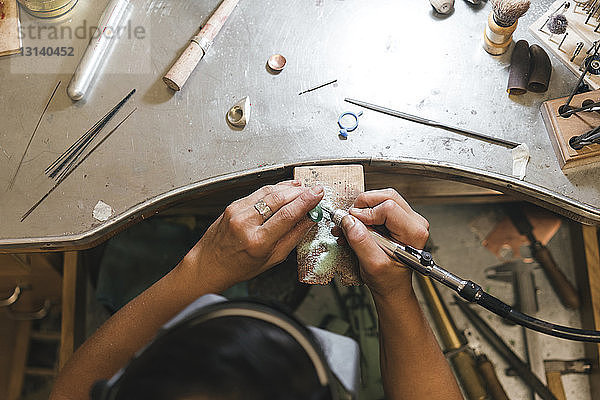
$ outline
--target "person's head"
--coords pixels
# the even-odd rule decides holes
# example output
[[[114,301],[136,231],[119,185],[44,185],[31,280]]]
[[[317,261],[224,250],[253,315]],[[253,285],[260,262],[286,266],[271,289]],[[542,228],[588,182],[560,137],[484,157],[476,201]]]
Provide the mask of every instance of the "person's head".
[[[266,399],[275,400],[332,400],[330,385],[323,385],[323,370],[317,371],[316,366],[324,360],[316,341],[309,330],[289,316],[255,303],[238,303],[244,312],[218,312],[232,308],[218,305],[184,320],[161,334],[127,366],[108,396],[102,398],[119,400],[123,399],[168,400],[242,400]]]

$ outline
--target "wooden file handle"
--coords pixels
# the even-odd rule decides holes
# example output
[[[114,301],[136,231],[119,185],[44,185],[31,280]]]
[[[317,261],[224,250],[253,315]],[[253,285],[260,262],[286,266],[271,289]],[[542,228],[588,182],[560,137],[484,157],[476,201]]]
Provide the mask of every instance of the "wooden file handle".
[[[540,263],[549,279],[555,291],[563,303],[567,308],[575,309],[579,308],[580,304],[579,296],[575,288],[568,280],[562,271],[558,267],[551,254],[547,248],[538,242],[532,246],[533,254],[534,258]]]
[[[486,384],[487,390],[490,396],[491,400],[509,400],[509,399],[500,382],[497,376],[494,366],[490,361],[485,355],[480,355],[477,359],[477,364],[480,373],[482,377]]]
[[[558,371],[546,371],[547,384],[550,390],[556,398],[558,400],[566,400],[566,396],[562,382],[561,373]]]
[[[463,388],[467,398],[467,400],[484,400],[488,398],[482,379],[478,373],[476,368],[475,361],[472,356],[465,351],[460,351],[449,358],[458,376],[458,379]]]

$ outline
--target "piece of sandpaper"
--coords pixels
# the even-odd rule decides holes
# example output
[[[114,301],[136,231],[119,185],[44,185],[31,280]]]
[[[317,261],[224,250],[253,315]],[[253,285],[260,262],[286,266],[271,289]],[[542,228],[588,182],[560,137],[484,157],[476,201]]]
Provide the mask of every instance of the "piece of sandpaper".
[[[21,39],[19,31],[19,9],[16,0],[0,0],[0,56],[4,56],[19,53],[21,50]]]
[[[338,275],[341,283],[347,286],[361,284],[358,262],[353,252],[338,228],[327,218],[324,218],[311,229],[300,243],[297,250],[298,270],[298,277],[301,282],[311,284],[328,284],[334,276]],[[305,187],[323,185],[325,193],[323,203],[333,208],[348,210],[358,195],[364,191],[364,173],[362,165],[338,165],[334,166],[320,166],[300,167],[294,168],[294,178],[302,182]],[[337,236],[331,232],[338,229]]]

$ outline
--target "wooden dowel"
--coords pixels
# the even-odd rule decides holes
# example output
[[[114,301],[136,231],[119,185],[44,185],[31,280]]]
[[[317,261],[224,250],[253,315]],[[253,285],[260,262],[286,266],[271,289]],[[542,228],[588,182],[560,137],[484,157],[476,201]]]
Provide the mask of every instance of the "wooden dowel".
[[[192,38],[190,44],[164,77],[163,80],[167,86],[176,91],[180,91],[198,64],[202,59],[215,38],[232,12],[239,2],[239,0],[224,0],[220,5],[197,35]]]

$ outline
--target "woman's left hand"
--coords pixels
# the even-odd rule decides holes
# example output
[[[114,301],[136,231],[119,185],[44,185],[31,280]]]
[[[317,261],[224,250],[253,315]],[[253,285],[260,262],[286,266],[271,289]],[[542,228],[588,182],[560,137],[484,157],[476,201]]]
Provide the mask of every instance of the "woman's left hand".
[[[313,224],[305,215],[323,199],[323,188],[319,186],[309,189],[304,187],[297,181],[286,181],[277,184],[263,187],[252,194],[229,205],[224,212],[209,228],[205,234],[184,259],[183,263],[198,269],[198,278],[204,282],[208,280],[215,291],[222,291],[235,284],[252,278],[283,261],[296,246]],[[266,220],[254,206],[262,200],[271,209],[272,215]]]

